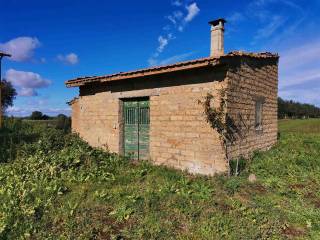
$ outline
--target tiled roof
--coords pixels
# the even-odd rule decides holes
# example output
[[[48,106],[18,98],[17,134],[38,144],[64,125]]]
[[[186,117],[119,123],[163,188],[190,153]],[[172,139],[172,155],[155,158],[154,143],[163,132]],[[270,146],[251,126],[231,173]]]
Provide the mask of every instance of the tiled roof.
[[[210,57],[193,60],[191,61],[181,62],[169,65],[147,68],[134,71],[125,72],[121,72],[113,74],[100,76],[94,76],[77,78],[72,80],[66,81],[65,83],[67,87],[75,87],[84,85],[88,83],[97,82],[103,82],[110,81],[121,80],[140,77],[166,73],[184,70],[197,68],[201,67],[218,65],[221,59],[225,59],[235,57],[265,58],[279,58],[278,54],[268,53],[270,52],[258,53],[248,53],[240,51],[236,51],[217,57]]]

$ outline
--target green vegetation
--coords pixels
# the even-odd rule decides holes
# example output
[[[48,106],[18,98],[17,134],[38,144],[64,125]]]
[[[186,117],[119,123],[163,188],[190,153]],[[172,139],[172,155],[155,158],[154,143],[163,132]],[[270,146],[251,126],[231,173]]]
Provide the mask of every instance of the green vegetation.
[[[319,119],[311,119],[297,120],[293,121],[291,120],[285,119],[279,121],[279,127],[281,131],[281,133],[302,133],[315,134],[319,134],[320,132],[320,123]]]
[[[316,105],[301,103],[290,100],[283,100],[283,99],[279,97],[278,100],[278,116],[280,119],[287,118],[319,118],[320,116],[320,108],[315,106]]]
[[[2,82],[0,78],[0,82],[1,100],[0,98],[2,109],[0,109],[4,112],[8,107],[13,106],[13,102],[17,95],[17,92],[13,86],[12,83],[4,79],[3,78]]]
[[[13,140],[15,147],[12,151],[14,159],[1,159],[0,168],[0,239],[289,239],[320,239],[320,194],[319,190],[320,178],[320,120],[312,120],[280,121],[280,140],[277,146],[265,153],[257,153],[238,177],[217,176],[213,177],[193,176],[186,173],[158,166],[153,166],[146,162],[131,162],[127,159],[92,148],[76,137],[55,129],[13,120],[6,122],[6,128],[0,131],[0,142],[13,133],[21,138]],[[258,180],[251,184],[247,179],[250,173],[256,174]],[[1,156],[5,150],[1,143]]]
[[[43,125],[50,128],[55,128],[61,130],[62,130],[66,133],[69,133],[71,130],[71,117],[69,117],[63,114],[59,114],[56,116],[52,116],[50,117],[46,115],[44,115],[40,112],[34,112],[28,117],[19,117],[21,118],[14,117],[6,117],[10,122],[12,119],[17,120],[21,120],[28,125],[35,125],[33,126]],[[40,118],[34,117],[34,113],[38,114],[41,116]],[[39,133],[42,131],[38,132]]]

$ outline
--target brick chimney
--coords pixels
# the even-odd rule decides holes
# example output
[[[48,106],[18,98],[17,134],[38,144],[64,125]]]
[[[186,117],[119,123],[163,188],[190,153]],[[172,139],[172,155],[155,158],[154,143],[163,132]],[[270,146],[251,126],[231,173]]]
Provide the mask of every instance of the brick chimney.
[[[210,56],[212,57],[216,57],[220,56],[224,54],[224,25],[226,22],[226,20],[221,18],[221,19],[214,20],[209,22],[209,23],[211,26],[211,51]]]

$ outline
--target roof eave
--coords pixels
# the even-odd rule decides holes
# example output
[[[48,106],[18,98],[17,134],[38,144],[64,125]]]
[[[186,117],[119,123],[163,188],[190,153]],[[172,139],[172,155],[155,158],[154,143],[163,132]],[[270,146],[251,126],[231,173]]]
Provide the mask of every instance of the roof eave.
[[[174,72],[199,68],[209,66],[215,66],[224,62],[223,60],[232,58],[237,57],[247,57],[261,59],[280,59],[278,54],[266,52],[262,53],[250,53],[239,51],[235,51],[218,57],[212,58],[212,57],[183,62],[165,66],[160,66],[152,68],[143,69],[135,71],[102,76],[86,77],[71,80],[64,82],[68,88],[75,87],[79,87],[85,85],[89,83],[98,82],[106,82],[118,80],[134,79],[137,78]]]
[[[123,80],[132,79],[162,74],[182,71],[187,70],[194,69],[211,66],[215,66],[219,64],[221,62],[217,60],[219,59],[209,59],[202,62],[190,64],[191,65],[183,65],[170,68],[163,68],[146,70],[117,74],[109,76],[105,76],[89,78],[85,78],[83,79],[66,81],[65,83],[67,87],[71,88],[72,87],[78,87],[94,82],[107,82],[119,80]]]

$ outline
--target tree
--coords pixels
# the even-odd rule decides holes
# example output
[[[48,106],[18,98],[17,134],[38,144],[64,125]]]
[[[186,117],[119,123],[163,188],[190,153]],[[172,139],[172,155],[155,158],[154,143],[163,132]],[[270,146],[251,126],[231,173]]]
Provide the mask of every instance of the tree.
[[[50,118],[51,117],[45,114],[42,116],[42,120],[49,120]]]
[[[278,100],[278,115],[279,119],[288,117],[291,118],[315,118],[320,117],[320,108],[310,104],[304,104],[290,100],[285,100],[279,97]]]
[[[71,118],[66,116],[67,115],[61,114],[60,113],[57,117],[57,121],[56,128],[64,131],[65,132],[69,132],[71,128]]]
[[[43,113],[39,111],[36,111],[32,112],[32,113],[30,117],[31,120],[43,120]]]
[[[12,83],[5,80],[3,80],[1,84],[1,98],[2,108],[2,112],[5,112],[8,107],[13,106],[13,102],[17,95],[16,89],[13,87]]]

